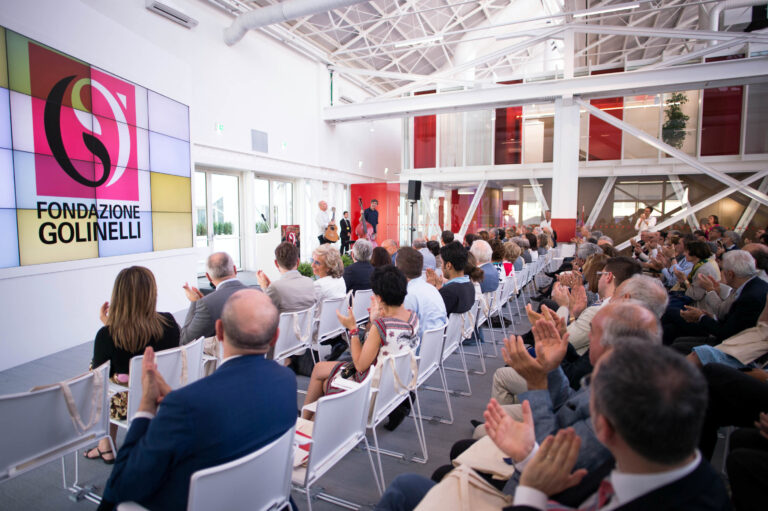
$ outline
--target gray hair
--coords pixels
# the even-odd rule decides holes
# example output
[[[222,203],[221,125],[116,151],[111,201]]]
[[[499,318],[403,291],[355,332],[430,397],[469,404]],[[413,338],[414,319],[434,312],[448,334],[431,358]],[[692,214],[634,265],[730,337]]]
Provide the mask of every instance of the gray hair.
[[[723,262],[723,270],[732,271],[738,278],[746,278],[754,276],[757,272],[754,258],[749,252],[742,250],[734,250],[725,253],[722,258]]]
[[[582,260],[586,260],[590,255],[597,254],[602,254],[604,250],[597,245],[593,243],[586,242],[581,244],[578,248],[576,252],[576,256]]]
[[[592,238],[598,239],[602,237],[603,236],[603,232],[599,230],[592,230],[590,234]]]
[[[475,240],[471,246],[470,251],[474,256],[477,262],[477,266],[481,266],[491,261],[492,257],[492,249],[486,241],[482,240]]]
[[[659,318],[665,313],[669,301],[669,297],[667,292],[660,280],[646,275],[636,274],[619,285],[614,293],[614,297],[620,297],[628,294],[631,299],[640,303],[652,312]]]
[[[724,237],[728,238],[737,246],[741,245],[741,235],[738,233],[734,231],[730,230],[724,232]]]
[[[234,276],[235,274],[235,264],[231,256],[225,252],[217,252],[210,255],[207,260],[207,272],[214,281],[225,277]]]
[[[421,238],[417,238],[416,240],[415,238],[412,244],[412,247],[417,250],[422,248],[426,248],[427,245],[425,240]]]
[[[650,345],[660,345],[662,341],[662,328],[659,318],[640,301],[630,299],[610,303],[605,306],[611,308],[605,312],[610,313],[610,321],[605,321],[600,342],[603,346],[614,346],[625,338],[636,338]],[[655,329],[649,329],[649,324],[653,324]]]
[[[322,257],[324,265],[328,271],[328,275],[334,278],[339,278],[343,276],[344,266],[339,251],[330,244],[324,244],[317,247],[314,251],[314,253]]]
[[[603,235],[599,237],[598,242],[603,241],[608,242],[612,247],[614,244],[614,242],[612,238],[608,236],[604,235]]]
[[[353,246],[353,254],[356,261],[365,262],[370,261],[373,249],[372,245],[368,240],[364,239],[358,239]]]
[[[649,461],[666,465],[673,465],[683,461],[692,454],[697,447],[707,405],[707,385],[702,373],[679,354],[664,346],[650,346],[638,339],[625,338],[601,359],[591,379],[591,394],[595,420],[597,415],[601,415],[609,421],[615,430],[633,451]]]

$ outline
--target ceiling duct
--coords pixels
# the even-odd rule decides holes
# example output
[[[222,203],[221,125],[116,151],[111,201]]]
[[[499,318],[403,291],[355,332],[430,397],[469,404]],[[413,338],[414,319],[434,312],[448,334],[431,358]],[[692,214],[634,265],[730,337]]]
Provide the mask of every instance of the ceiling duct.
[[[726,1],[717,2],[712,8],[709,13],[709,29],[713,31],[720,31],[720,17],[723,12],[728,9],[742,8],[746,7],[761,6],[766,5],[766,0],[724,0]],[[716,45],[718,41],[710,41],[709,46]]]
[[[317,14],[367,1],[368,0],[287,0],[287,1],[254,10],[243,14],[237,17],[230,27],[224,28],[224,40],[227,45],[232,46],[241,40],[248,31],[274,24],[303,17]]]
[[[167,3],[156,0],[146,0],[145,5],[148,10],[164,17],[189,29],[193,28],[198,24],[197,20],[185,14]]]

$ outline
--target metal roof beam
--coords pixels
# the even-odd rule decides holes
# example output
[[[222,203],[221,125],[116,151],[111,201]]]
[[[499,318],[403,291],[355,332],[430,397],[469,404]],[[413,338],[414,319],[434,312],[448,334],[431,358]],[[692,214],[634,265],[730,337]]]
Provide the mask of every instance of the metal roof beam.
[[[472,110],[489,109],[534,103],[551,102],[556,98],[571,95],[589,99],[633,95],[765,82],[768,78],[764,71],[768,63],[768,57],[722,61],[646,71],[639,70],[619,73],[585,76],[566,80],[554,80],[493,87],[465,91],[376,100],[354,104],[333,106],[323,110],[323,119],[328,122],[344,122]]]

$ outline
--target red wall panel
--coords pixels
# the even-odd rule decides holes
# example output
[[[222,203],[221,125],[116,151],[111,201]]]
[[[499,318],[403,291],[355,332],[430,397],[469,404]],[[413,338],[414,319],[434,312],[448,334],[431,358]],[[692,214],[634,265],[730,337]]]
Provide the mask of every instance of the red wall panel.
[[[436,115],[422,116],[414,117],[414,168],[432,168],[436,167]],[[436,91],[424,91],[415,93],[415,95],[431,94]]]
[[[368,184],[351,184],[350,189],[351,198],[350,216],[352,228],[352,239],[357,239],[355,232],[360,222],[361,212],[358,199],[362,199],[364,208],[369,207],[371,199],[376,199],[380,202],[377,209],[379,213],[379,223],[377,227],[377,243],[387,239],[398,239],[399,199],[400,186],[396,183],[370,183]]]
[[[494,161],[496,165],[507,164],[519,164],[521,161],[522,139],[522,106],[511,107],[496,109],[495,132],[495,143],[494,148],[495,156]],[[522,80],[509,81],[499,82],[501,84],[510,85],[522,83]]]
[[[701,143],[701,155],[706,156],[739,154],[740,148],[743,86],[725,87],[704,90],[703,97]]]
[[[588,159],[592,161],[599,160],[616,160],[621,159],[622,133],[620,129],[594,116],[590,116],[589,123],[589,134]],[[592,105],[610,114],[619,119],[623,119],[623,98],[609,98],[594,100],[590,100]]]

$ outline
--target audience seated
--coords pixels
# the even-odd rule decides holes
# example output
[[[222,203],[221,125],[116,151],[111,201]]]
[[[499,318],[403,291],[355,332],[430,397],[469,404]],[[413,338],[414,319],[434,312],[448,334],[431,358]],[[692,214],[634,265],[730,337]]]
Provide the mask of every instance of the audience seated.
[[[418,332],[420,337],[427,331],[441,326],[447,323],[446,307],[440,294],[434,286],[429,284],[422,275],[423,260],[421,252],[409,247],[403,247],[397,252],[396,266],[407,277],[407,293],[403,305],[406,309],[416,313],[419,321],[419,328]]]
[[[353,246],[351,253],[352,257],[355,262],[344,269],[343,277],[346,285],[346,292],[371,289],[370,278],[374,268],[371,263],[372,245],[368,240],[362,239],[358,239]]]
[[[522,271],[524,262],[521,256],[522,251],[516,243],[509,241],[503,244],[504,248],[503,268],[506,276],[514,276],[517,271]]]
[[[448,230],[444,230],[441,234],[441,245],[444,246],[453,242],[454,240],[454,234],[452,231]]]
[[[111,509],[116,503],[134,501],[151,510],[180,511],[186,509],[191,476],[195,471],[227,462],[252,452],[276,439],[295,424],[296,381],[292,371],[264,358],[267,348],[277,340],[278,311],[265,294],[255,290],[240,290],[229,298],[216,325],[216,336],[222,343],[223,361],[213,374],[172,392],[154,365],[154,351],[149,346],[144,353],[142,384],[143,389],[139,409],[129,429],[104,492],[100,510]]]
[[[426,242],[427,248],[430,252],[435,258],[436,264],[436,269],[439,270],[442,268],[442,262],[440,252],[441,245],[438,241],[434,240],[430,240]]]
[[[97,333],[95,337],[91,367],[96,368],[108,361],[110,362],[110,378],[117,383],[127,384],[131,357],[142,354],[147,347],[161,350],[178,347],[180,339],[180,329],[171,313],[156,313],[157,287],[153,273],[145,267],[133,266],[120,271],[115,280],[110,301],[103,304],[100,309],[100,319],[104,325]],[[100,440],[98,446],[85,453],[87,459],[100,459],[109,465],[115,462],[115,456],[111,450],[109,441],[105,438]],[[126,420],[127,392],[121,392],[112,397],[110,408],[111,419]],[[110,423],[110,435],[115,444],[117,427]]]
[[[395,267],[390,265],[374,269],[370,279],[373,293],[370,310],[370,327],[363,343],[351,306],[347,316],[337,312],[340,322],[348,330],[352,362],[319,362],[314,366],[304,404],[305,406],[316,401],[323,395],[336,392],[332,384],[334,378],[347,378],[358,382],[363,381],[371,367],[380,368],[379,360],[390,355],[394,355],[406,349],[416,349],[418,342],[418,332],[419,322],[417,314],[406,309],[403,305],[407,292],[407,281],[405,275]],[[312,412],[305,410],[302,417],[309,419],[313,416]]]
[[[205,295],[198,289],[185,283],[183,287],[187,297],[191,303],[181,331],[181,344],[187,344],[201,337],[211,337],[215,335],[215,323],[221,316],[221,312],[226,301],[234,292],[247,288],[237,277],[237,270],[234,262],[230,255],[224,252],[215,252],[208,257],[206,267],[206,277],[214,288],[213,292]]]
[[[339,251],[330,244],[325,244],[317,247],[312,254],[312,269],[316,278],[314,282],[315,300],[318,307],[315,315],[319,317],[320,307],[323,301],[327,299],[340,298],[346,296],[346,286],[343,278],[344,268]]]
[[[300,274],[298,270],[299,258],[299,247],[289,242],[284,242],[279,244],[275,250],[275,264],[280,274],[280,278],[272,283],[263,271],[259,270],[256,275],[260,285],[272,301],[279,313],[300,311],[308,308],[315,304],[315,287],[311,279]]]
[[[472,243],[470,250],[474,257],[477,266],[483,270],[484,274],[484,278],[480,285],[482,293],[495,292],[499,285],[498,272],[491,261],[492,255],[492,250],[490,245],[485,240],[477,240]]]
[[[453,242],[441,247],[441,258],[443,262],[442,272],[445,282],[441,279],[431,279],[443,300],[447,314],[456,313],[460,314],[469,311],[475,303],[475,288],[468,275],[465,275],[468,253],[466,249],[458,242]]]
[[[428,268],[434,270],[437,268],[435,256],[432,253],[427,247],[427,243],[425,239],[419,238],[413,241],[412,247],[416,250],[422,255],[422,259],[423,263],[422,265],[421,272],[425,272]]]
[[[374,267],[384,266],[385,265],[392,264],[392,260],[391,257],[385,248],[378,246],[373,249],[370,261],[370,264]]]
[[[392,239],[385,239],[381,244],[382,247],[386,249],[391,258],[391,264],[395,264],[395,260],[397,251],[398,251],[399,245],[397,241]]]

